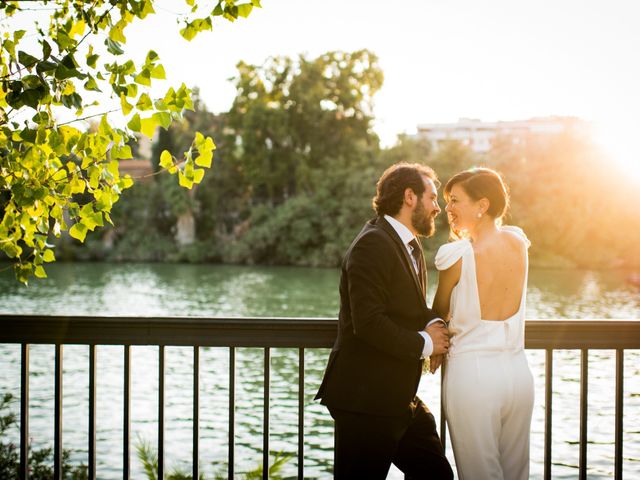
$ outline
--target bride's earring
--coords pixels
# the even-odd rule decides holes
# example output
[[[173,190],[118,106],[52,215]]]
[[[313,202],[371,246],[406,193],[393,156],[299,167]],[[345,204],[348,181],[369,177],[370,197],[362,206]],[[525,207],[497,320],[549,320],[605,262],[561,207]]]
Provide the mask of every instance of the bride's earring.
[[[482,214],[480,211],[477,215],[478,220],[479,219],[482,218]]]

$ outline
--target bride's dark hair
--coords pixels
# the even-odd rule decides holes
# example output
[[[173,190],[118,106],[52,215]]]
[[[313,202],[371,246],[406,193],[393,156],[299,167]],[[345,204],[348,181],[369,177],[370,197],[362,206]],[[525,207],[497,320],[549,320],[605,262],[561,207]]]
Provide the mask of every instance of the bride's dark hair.
[[[489,207],[486,213],[494,219],[500,222],[506,213],[509,206],[509,195],[508,188],[500,173],[494,170],[487,168],[473,168],[459,173],[449,179],[444,188],[444,199],[449,202],[451,190],[454,185],[459,185],[473,201],[477,201],[485,197],[489,202]]]

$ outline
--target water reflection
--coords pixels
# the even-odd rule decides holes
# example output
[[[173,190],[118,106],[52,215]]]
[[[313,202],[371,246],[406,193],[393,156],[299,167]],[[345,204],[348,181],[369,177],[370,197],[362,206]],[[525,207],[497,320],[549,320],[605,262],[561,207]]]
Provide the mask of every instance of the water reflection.
[[[336,317],[338,309],[338,271],[330,269],[273,268],[199,265],[99,264],[53,264],[49,269],[50,278],[22,287],[6,272],[0,275],[0,312],[7,313],[114,315],[281,316]],[[527,311],[529,318],[640,318],[640,292],[624,282],[628,272],[531,270]],[[226,471],[228,435],[229,350],[215,347],[201,349],[200,434],[201,466],[208,478]],[[99,478],[118,478],[122,469],[123,347],[99,345],[97,388],[97,457]],[[242,348],[236,353],[236,472],[249,471],[262,461],[263,390],[263,350]],[[576,478],[578,465],[579,353],[572,351],[554,352],[554,400],[553,446],[554,478]],[[193,349],[189,347],[166,347],[166,466],[190,469],[191,447]],[[614,352],[602,351],[590,353],[589,391],[589,478],[610,478],[613,471]],[[294,455],[284,468],[285,477],[294,478],[297,472],[298,349],[273,349],[271,353],[270,451]],[[328,354],[327,349],[305,351],[305,478],[328,478],[333,458],[333,425],[325,409],[313,401]],[[88,346],[64,346],[64,446],[72,450],[73,462],[87,462]],[[158,347],[132,347],[132,437],[156,443],[158,371]],[[53,434],[53,346],[33,345],[31,356],[31,436],[35,448],[51,445]],[[625,359],[625,477],[640,477],[640,414],[640,352],[627,352]],[[536,401],[532,439],[532,478],[541,478],[543,457],[544,397],[544,352],[527,351],[536,379]],[[19,395],[19,346],[0,344],[0,383],[3,390]],[[438,377],[425,376],[418,391],[438,417],[440,392]],[[133,478],[145,477],[139,462],[132,456]],[[401,478],[395,470],[388,478]]]

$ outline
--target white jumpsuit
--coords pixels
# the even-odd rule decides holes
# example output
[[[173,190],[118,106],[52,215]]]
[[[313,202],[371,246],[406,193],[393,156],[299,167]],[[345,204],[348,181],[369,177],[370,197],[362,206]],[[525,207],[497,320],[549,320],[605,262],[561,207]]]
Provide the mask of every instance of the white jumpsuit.
[[[450,432],[458,476],[460,480],[525,480],[529,478],[529,438],[534,396],[533,380],[524,351],[524,321],[527,275],[525,277],[520,308],[516,314],[504,321],[490,321],[481,319],[473,248],[469,240],[464,239],[441,246],[436,256],[436,268],[446,270],[462,258],[460,281],[452,290],[450,328],[452,335],[450,351],[445,366],[443,389],[444,409]],[[521,228],[505,226],[501,228],[518,234],[529,247],[529,242]]]

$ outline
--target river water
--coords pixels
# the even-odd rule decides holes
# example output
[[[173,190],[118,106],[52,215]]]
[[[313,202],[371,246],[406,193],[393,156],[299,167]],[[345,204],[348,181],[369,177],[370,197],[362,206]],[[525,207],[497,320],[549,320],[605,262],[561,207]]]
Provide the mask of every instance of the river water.
[[[339,303],[337,291],[338,271],[330,269],[149,264],[61,264],[50,265],[48,278],[23,287],[7,272],[0,274],[0,312],[63,315],[256,316],[336,317]],[[640,319],[640,291],[624,282],[629,272],[619,271],[531,270],[527,307],[527,318]],[[207,478],[225,478],[228,440],[228,348],[201,348],[201,423],[200,446],[201,469]],[[97,386],[97,447],[98,479],[120,478],[122,468],[122,402],[123,348],[116,346],[99,346]],[[579,351],[554,352],[553,408],[553,478],[576,478],[579,452]],[[614,351],[591,351],[589,365],[588,478],[612,478],[614,465]],[[260,349],[243,348],[236,351],[236,472],[247,472],[262,462],[263,353]],[[192,348],[166,347],[166,469],[191,470]],[[270,444],[273,459],[277,453],[293,455],[279,473],[285,478],[296,478],[298,354],[297,349],[272,349]],[[305,413],[305,478],[331,478],[333,426],[325,409],[313,401],[329,351],[325,349],[306,350]],[[88,346],[69,345],[64,347],[63,441],[74,463],[87,462]],[[157,422],[157,347],[132,347],[132,447],[145,442],[155,445]],[[30,363],[30,434],[34,449],[53,445],[53,345],[32,345]],[[624,435],[624,478],[640,478],[640,351],[625,352]],[[527,353],[536,381],[536,400],[532,427],[531,478],[542,478],[544,415],[544,352],[531,350]],[[0,345],[0,391],[19,395],[19,345]],[[439,376],[426,375],[421,382],[419,394],[439,419]],[[146,478],[140,462],[132,455],[133,478]],[[388,478],[403,478],[394,468]],[[12,431],[10,440],[17,441],[17,431]],[[446,452],[453,463],[451,449]]]

